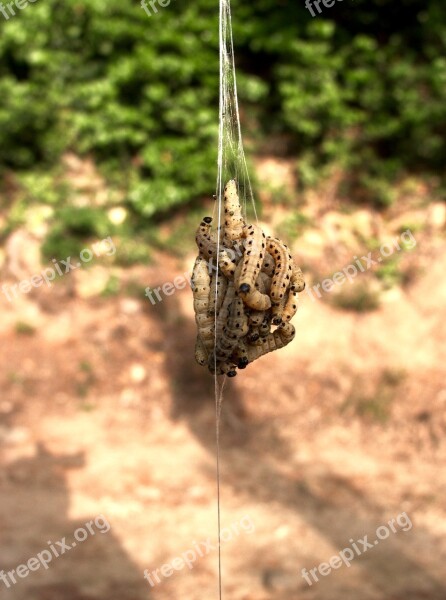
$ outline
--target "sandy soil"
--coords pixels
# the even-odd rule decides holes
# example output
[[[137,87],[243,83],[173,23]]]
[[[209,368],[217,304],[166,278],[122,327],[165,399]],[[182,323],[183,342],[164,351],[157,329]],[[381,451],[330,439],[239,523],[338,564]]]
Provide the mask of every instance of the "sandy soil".
[[[226,385],[221,426],[221,477],[222,523],[227,540],[222,546],[223,598],[234,600],[444,600],[446,596],[446,440],[446,346],[445,301],[446,246],[443,241],[429,247],[429,267],[406,289],[394,288],[384,295],[380,310],[361,314],[334,309],[325,299],[314,302],[304,295],[296,323],[299,334],[292,346],[259,361]],[[8,572],[63,538],[73,543],[75,531],[102,514],[111,528],[102,534],[98,529],[45,568],[34,571],[9,588],[0,580],[1,600],[168,600],[208,600],[218,597],[218,556],[215,549],[204,549],[206,540],[216,543],[215,424],[213,380],[192,360],[195,331],[189,289],[183,289],[153,307],[147,299],[126,297],[80,298],[68,277],[50,290],[40,289],[9,304],[2,296],[0,336],[1,568]],[[406,532],[400,527],[355,559],[309,585],[300,572],[312,569],[367,536],[369,541],[377,540],[376,529],[405,512],[412,525]],[[184,273],[192,257],[138,269],[132,274],[153,287]],[[193,549],[201,548],[203,556],[152,586],[143,577]],[[35,331],[27,332],[16,323],[32,323]]]

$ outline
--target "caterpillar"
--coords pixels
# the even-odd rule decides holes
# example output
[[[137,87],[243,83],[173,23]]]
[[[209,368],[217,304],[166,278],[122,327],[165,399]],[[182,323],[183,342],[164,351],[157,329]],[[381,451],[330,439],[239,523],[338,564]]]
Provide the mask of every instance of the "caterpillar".
[[[288,296],[282,315],[282,322],[287,323],[293,318],[297,311],[298,307],[298,293],[290,289]]]
[[[244,227],[242,236],[246,238],[245,245],[245,253],[243,259],[241,275],[238,282],[238,291],[244,294],[248,294],[253,289],[259,273],[262,266],[265,253],[265,235],[259,226],[252,224]]]
[[[234,274],[234,278],[236,286],[239,290],[239,295],[247,306],[252,309],[258,311],[265,311],[271,307],[271,300],[265,292],[265,287],[263,278],[264,274],[260,274],[257,270],[257,275],[259,279],[256,283],[255,279],[253,285],[246,292],[241,289],[247,284],[240,283],[242,275],[244,271],[245,263],[241,261],[237,267]]]
[[[287,289],[289,287],[292,273],[292,266],[291,268],[292,259],[287,246],[279,240],[274,238],[267,238],[267,250],[275,258],[275,265],[271,290],[271,299],[274,304],[279,303],[284,296]]]
[[[241,213],[241,208],[237,191],[237,185],[235,179],[229,181],[225,187],[224,194],[224,211],[225,215],[224,228],[224,236],[225,240],[239,240],[242,236],[242,234],[245,223]]]
[[[201,339],[206,350],[210,351],[214,344],[213,319],[207,313],[208,309],[210,288],[210,278],[207,263],[200,255],[196,260],[194,266],[191,280],[193,292],[193,298],[195,315],[198,331],[198,335]]]
[[[197,246],[199,250],[199,254],[204,257],[209,259],[212,258],[216,258],[217,251],[217,247],[216,232],[211,233],[211,229],[212,217],[204,217],[199,226],[196,232],[195,238]]]
[[[248,365],[249,361],[247,349],[246,344],[241,340],[238,346],[234,351],[230,359],[236,364],[239,369],[244,369]]]
[[[265,253],[264,262],[261,271],[271,277],[274,275],[275,262],[273,258],[269,252],[268,251]]]
[[[289,295],[288,290],[281,300],[277,303],[272,305],[271,313],[272,317],[272,323],[275,325],[280,325],[283,321],[283,315],[288,302]]]
[[[216,332],[217,340],[220,336],[224,326],[228,319],[229,315],[229,309],[232,302],[235,297],[235,291],[234,282],[230,281],[228,284],[225,297],[224,298],[217,317]]]
[[[259,332],[260,338],[266,338],[270,333],[271,324],[270,320],[271,316],[267,313],[266,313],[263,321],[259,327]]]
[[[268,353],[282,348],[292,341],[295,335],[295,329],[291,323],[287,323],[287,324],[277,329],[266,338],[261,345],[251,345],[247,346],[247,351],[248,359],[250,363]]]
[[[303,274],[300,268],[296,266],[293,259],[291,265],[292,269],[291,284],[291,289],[299,293],[305,290],[305,283],[304,279]]]
[[[217,361],[224,361],[229,357],[238,343],[239,339],[248,333],[248,320],[244,308],[243,301],[239,298],[235,297],[231,304],[229,311],[229,317],[226,324],[223,328],[221,335],[216,341],[215,350]]]
[[[207,310],[209,316],[213,315],[219,312],[221,306],[225,297],[226,292],[228,284],[226,277],[222,273],[218,272],[211,280],[210,287],[210,292],[208,305]]]
[[[208,362],[208,353],[203,343],[202,339],[198,336],[197,335],[195,350],[195,358],[197,363],[201,366],[206,366]]]

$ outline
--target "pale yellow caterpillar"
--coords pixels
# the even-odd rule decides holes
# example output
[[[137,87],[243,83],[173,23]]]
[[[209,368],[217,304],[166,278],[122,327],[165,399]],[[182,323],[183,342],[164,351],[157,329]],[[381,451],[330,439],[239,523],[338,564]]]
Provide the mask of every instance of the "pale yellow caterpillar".
[[[273,325],[280,325],[283,320],[283,315],[288,301],[289,295],[288,290],[278,303],[272,305],[271,311],[272,321]]]
[[[225,215],[224,228],[224,236],[226,240],[239,240],[242,236],[243,228],[245,224],[241,211],[241,208],[237,191],[237,185],[235,180],[230,180],[227,184],[224,191],[224,211]]]
[[[293,259],[290,267],[292,267],[291,284],[291,289],[299,293],[305,289],[305,283],[302,271],[297,265],[296,266]]]
[[[195,240],[201,256],[208,259],[212,258],[216,258],[217,252],[217,245],[216,232],[211,233],[211,229],[212,217],[204,217],[199,226],[196,232]]]
[[[273,258],[269,252],[267,251],[265,254],[263,265],[261,271],[262,272],[267,274],[268,276],[272,277],[274,273],[275,263],[274,259]]]
[[[290,290],[282,315],[282,322],[287,323],[293,318],[297,311],[298,307],[298,296],[297,292]]]
[[[245,245],[245,253],[243,258],[242,269],[238,284],[238,291],[244,294],[248,294],[253,289],[264,260],[265,252],[265,235],[259,226],[251,224],[243,228],[243,237],[246,238]]]
[[[211,279],[210,286],[210,290],[209,301],[207,310],[209,316],[219,312],[221,306],[225,297],[228,284],[226,277],[222,273],[218,273]]]
[[[224,361],[230,356],[237,345],[239,339],[248,333],[248,320],[244,308],[243,301],[239,298],[235,297],[231,304],[229,312],[229,317],[220,336],[216,341],[215,350],[217,361]]]
[[[247,349],[245,342],[242,340],[240,340],[239,344],[232,354],[231,359],[236,364],[239,369],[244,369],[248,365],[249,361]]]
[[[282,348],[294,339],[295,334],[295,330],[292,324],[290,323],[278,328],[265,339],[261,345],[248,345],[247,348],[248,359],[250,363],[268,353]]]
[[[202,339],[198,336],[197,335],[195,350],[195,358],[197,363],[202,366],[206,366],[208,362],[208,353],[203,343]]]
[[[196,260],[194,266],[191,281],[193,293],[193,298],[195,315],[198,331],[198,335],[207,351],[211,351],[214,344],[214,338],[213,321],[212,317],[208,316],[208,309],[210,286],[210,277],[208,269],[208,265],[205,259],[199,256]]]
[[[218,340],[229,317],[229,309],[235,297],[235,291],[234,282],[230,281],[228,284],[225,296],[224,295],[223,301],[218,314],[217,319],[216,334]]]
[[[275,238],[267,238],[267,250],[273,257],[275,261],[275,265],[270,295],[273,303],[279,303],[284,296],[290,284],[292,272],[292,266],[291,268],[292,259],[287,246],[282,242]]]
[[[258,269],[257,272],[257,276],[259,276],[259,280],[253,282],[248,291],[244,291],[246,283],[243,283],[242,277],[245,266],[245,261],[241,261],[237,267],[234,274],[234,278],[236,289],[239,289],[239,295],[247,306],[252,309],[258,311],[264,311],[270,308],[271,304],[271,300],[265,292],[263,273],[261,277]]]
[[[230,252],[226,249],[222,249],[219,254],[219,267],[225,276],[229,279],[233,279],[237,264],[236,259],[231,257]]]

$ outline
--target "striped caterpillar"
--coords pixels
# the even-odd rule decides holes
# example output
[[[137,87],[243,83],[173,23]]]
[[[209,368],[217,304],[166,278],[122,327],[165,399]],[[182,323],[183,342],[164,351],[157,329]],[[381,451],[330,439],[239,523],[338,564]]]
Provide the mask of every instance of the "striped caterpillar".
[[[237,189],[237,185],[235,180],[230,180],[227,184],[224,191],[224,211],[225,215],[224,228],[224,236],[225,240],[232,240],[230,241],[239,240],[242,236],[242,234],[245,223],[241,213],[241,209]]]
[[[267,238],[267,250],[273,257],[275,261],[275,265],[271,290],[271,299],[274,304],[279,303],[284,296],[286,291],[289,287],[292,273],[292,258],[289,252],[288,247],[279,240],[274,238]]]

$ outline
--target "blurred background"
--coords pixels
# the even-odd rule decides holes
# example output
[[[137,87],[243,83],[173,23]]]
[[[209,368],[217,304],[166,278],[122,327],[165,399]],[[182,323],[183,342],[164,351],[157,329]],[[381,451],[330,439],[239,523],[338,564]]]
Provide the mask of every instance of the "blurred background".
[[[102,514],[111,531],[93,534],[50,564],[8,585],[0,578],[0,598],[18,600],[209,600],[217,597],[218,564],[215,550],[152,586],[144,576],[216,534],[215,423],[212,378],[194,362],[195,327],[189,286],[183,284],[194,262],[194,232],[202,216],[212,213],[216,174],[218,119],[218,4],[215,0],[175,1],[146,13],[139,3],[114,0],[38,0],[20,8],[11,3],[0,16],[0,462],[0,570],[10,571],[64,537],[72,543],[75,530]],[[445,600],[446,490],[445,282],[446,10],[443,0],[340,0],[312,16],[302,0],[232,1],[232,9],[242,126],[261,226],[287,241],[304,273],[309,291],[319,284],[319,294],[302,294],[293,345],[256,362],[226,385],[221,434],[222,527],[249,520],[255,531],[240,529],[223,547],[223,597],[232,600]],[[373,541],[377,529],[405,511],[414,527],[397,531],[356,559],[309,585],[300,573],[318,566],[366,535]],[[320,284],[359,259],[365,268],[370,251],[377,264],[327,291]]]

